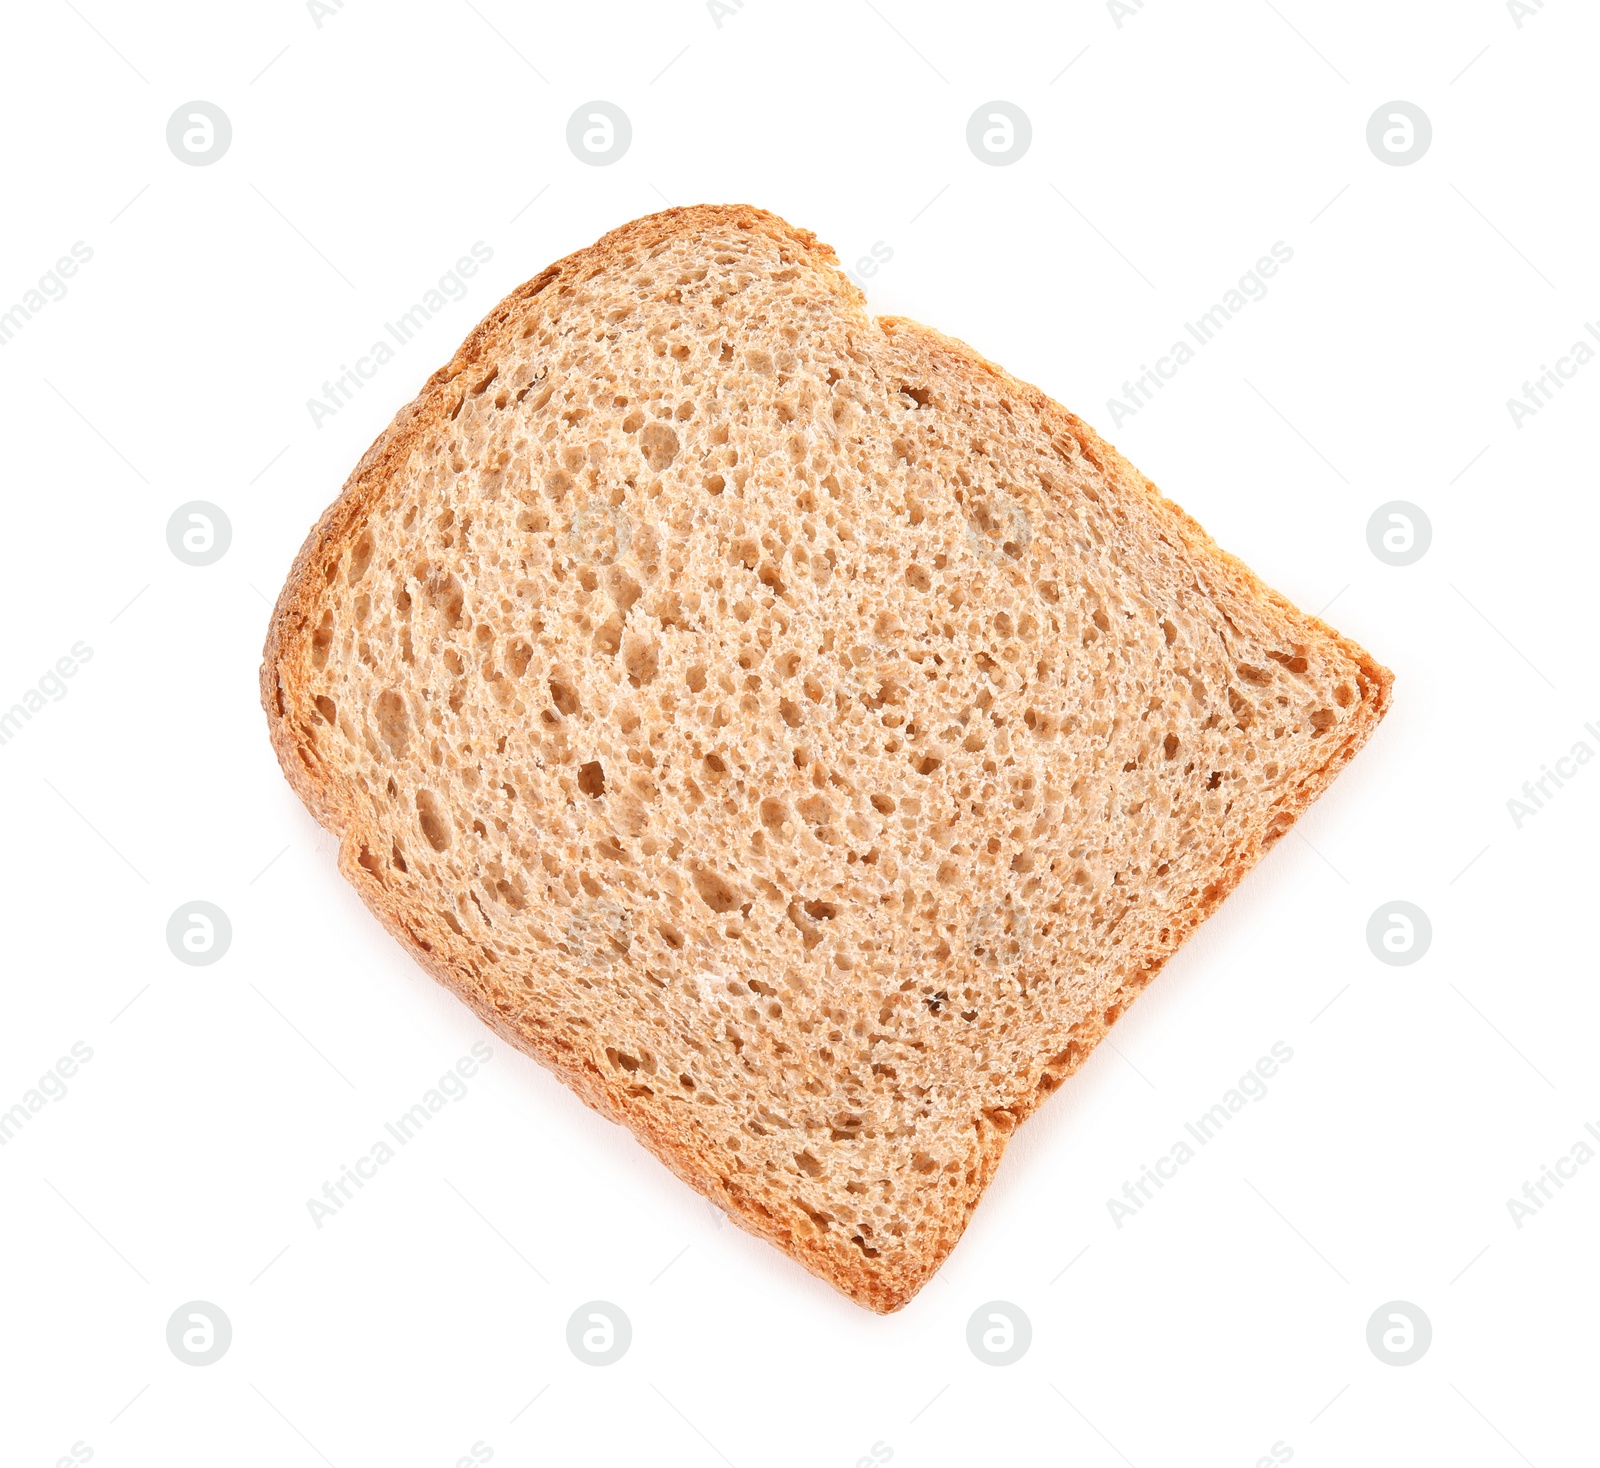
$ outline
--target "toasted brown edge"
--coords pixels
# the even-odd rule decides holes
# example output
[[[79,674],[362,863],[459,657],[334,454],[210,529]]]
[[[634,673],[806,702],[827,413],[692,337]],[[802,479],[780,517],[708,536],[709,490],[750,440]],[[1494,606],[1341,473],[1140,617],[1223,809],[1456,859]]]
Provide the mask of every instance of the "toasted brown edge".
[[[592,1108],[624,1125],[680,1178],[724,1209],[741,1227],[773,1244],[858,1303],[884,1314],[898,1309],[936,1272],[965,1229],[1016,1127],[1081,1064],[1141,989],[1363,745],[1388,707],[1393,675],[1356,644],[1266,586],[1079,418],[958,341],[904,318],[877,318],[886,333],[916,332],[928,348],[967,372],[988,376],[1075,440],[1081,453],[1123,488],[1144,496],[1192,554],[1217,566],[1239,596],[1264,598],[1303,626],[1309,636],[1334,641],[1361,669],[1362,698],[1323,765],[1306,777],[1273,820],[1273,840],[1258,839],[1250,851],[1236,853],[1191,912],[1173,920],[1171,941],[1125,978],[1113,1015],[1079,1025],[1072,1041],[1018,1097],[975,1118],[980,1160],[972,1175],[951,1190],[943,1228],[909,1246],[896,1267],[877,1267],[835,1237],[799,1235],[754,1198],[722,1178],[699,1150],[634,1106],[621,1086],[556,1036],[521,1028],[480,1000],[413,924],[381,883],[359,863],[355,812],[336,784],[310,763],[290,730],[294,711],[302,728],[312,728],[304,678],[314,608],[340,565],[346,543],[364,525],[366,510],[419,439],[461,401],[455,385],[521,315],[522,306],[559,281],[590,276],[624,254],[703,228],[758,229],[837,271],[837,255],[811,233],[750,205],[673,208],[632,221],[546,268],[501,301],[375,440],[305,540],[291,567],[269,621],[259,686],[272,744],[288,782],[316,820],[339,838],[338,867],[377,918],[431,975],[475,1011],[501,1038],[549,1068]],[[839,294],[860,308],[865,298],[841,273]]]

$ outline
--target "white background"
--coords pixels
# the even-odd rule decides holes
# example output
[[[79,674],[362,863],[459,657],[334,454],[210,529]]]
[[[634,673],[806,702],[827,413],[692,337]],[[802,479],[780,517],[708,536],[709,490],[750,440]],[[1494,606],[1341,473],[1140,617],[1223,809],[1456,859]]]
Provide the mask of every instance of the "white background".
[[[891,1449],[895,1464],[1253,1465],[1277,1444],[1306,1465],[1593,1461],[1600,1165],[1587,1166],[1519,1230],[1505,1203],[1600,1121],[1592,928],[1597,762],[1516,829],[1506,803],[1600,721],[1593,616],[1598,363],[1517,429],[1505,402],[1597,319],[1593,7],[1553,0],[1520,27],[1497,1],[1136,0],[1119,28],[1101,2],[980,7],[752,0],[720,26],[693,0],[588,6],[349,1],[318,28],[303,5],[40,0],[7,15],[0,310],[81,239],[94,258],[0,350],[6,534],[0,708],[82,640],[94,655],[0,753],[7,944],[0,1010],[0,1110],[80,1041],[94,1057],[0,1152],[0,1460],[44,1468],[78,1445],[106,1465],[437,1465],[490,1448],[497,1463],[840,1465]],[[319,1232],[305,1204],[484,1033],[364,912],[275,766],[255,689],[268,608],[305,533],[372,438],[500,296],[552,260],[667,202],[751,201],[815,230],[849,261],[886,246],[870,304],[956,334],[1084,415],[1268,582],[1355,637],[1398,673],[1393,711],[1367,750],[1178,957],[1077,1076],[1022,1130],[964,1239],[934,1282],[897,1317],[872,1317],[731,1224],[536,1066],[503,1046],[458,1101]],[[1267,1093],[1120,1231],[1105,1204],[1277,1040],[1294,1050]],[[1152,404],[1115,427],[1106,400],[1280,239],[1294,260]],[[493,261],[349,406],[317,428],[305,403],[479,239]],[[215,967],[183,967],[164,943],[168,914],[200,897],[229,913],[233,946]],[[1414,967],[1384,967],[1365,946],[1368,914],[1396,898],[1430,914],[1433,945]],[[570,1312],[600,1298],[629,1314],[634,1345],[614,1367],[581,1365],[564,1343]],[[585,167],[565,146],[567,117],[597,97],[629,114],[634,142],[614,167]],[[1435,540],[1417,565],[1393,569],[1367,550],[1367,517],[1393,498],[1423,506]],[[226,509],[234,543],[211,568],[184,566],[166,548],[167,516],[195,498]],[[1368,116],[1396,97],[1425,109],[1435,140],[1420,163],[1385,167],[1366,146]],[[167,117],[192,98],[221,106],[235,135],[219,163],[188,168],[165,145]],[[993,98],[1029,114],[1033,146],[1014,166],[986,167],[966,148],[966,119]],[[973,1309],[999,1298],[1028,1314],[1034,1344],[1013,1367],[981,1364],[964,1341]],[[196,1369],[167,1349],[166,1320],[190,1299],[219,1305],[234,1327],[226,1357]],[[1397,1369],[1367,1349],[1368,1316],[1398,1298],[1432,1319],[1428,1355]]]

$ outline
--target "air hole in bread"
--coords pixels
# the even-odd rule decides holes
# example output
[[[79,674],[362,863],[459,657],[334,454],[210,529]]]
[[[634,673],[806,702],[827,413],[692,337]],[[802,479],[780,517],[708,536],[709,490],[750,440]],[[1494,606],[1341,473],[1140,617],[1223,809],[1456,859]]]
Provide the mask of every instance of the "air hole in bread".
[[[370,564],[375,548],[375,542],[372,532],[369,528],[362,532],[351,549],[347,567],[346,578],[348,585],[354,585],[363,579]]]
[[[423,835],[434,851],[442,852],[448,849],[451,843],[451,825],[441,809],[435,795],[427,788],[417,790],[416,799],[419,825]]]
[[[713,912],[721,914],[731,911],[739,906],[739,902],[732,888],[724,878],[708,868],[702,867],[692,872],[692,882],[699,897]]]
[[[564,718],[570,718],[579,712],[581,706],[577,692],[571,685],[561,680],[552,678],[548,685],[551,699],[558,713]]]
[[[325,610],[311,639],[311,661],[313,666],[320,669],[326,665],[333,639],[334,623],[332,610]]]
[[[659,654],[658,645],[654,639],[638,634],[629,633],[621,641],[623,666],[633,687],[638,688],[648,685],[656,678],[659,668]]]
[[[639,446],[647,464],[654,472],[660,472],[668,468],[677,456],[680,446],[678,435],[670,426],[662,422],[653,422],[643,428],[639,436]]]
[[[394,755],[398,756],[404,753],[410,737],[410,721],[404,698],[397,690],[389,689],[379,694],[375,706],[375,716],[379,734]]]

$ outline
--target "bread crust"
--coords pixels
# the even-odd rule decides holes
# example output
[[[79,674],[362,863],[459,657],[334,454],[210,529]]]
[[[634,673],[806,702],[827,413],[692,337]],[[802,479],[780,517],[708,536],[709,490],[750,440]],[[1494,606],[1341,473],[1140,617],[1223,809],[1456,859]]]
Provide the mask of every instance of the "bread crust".
[[[351,794],[315,748],[296,734],[312,721],[311,638],[330,580],[395,470],[405,465],[412,448],[458,408],[472,367],[495,354],[536,296],[558,282],[587,278],[631,253],[673,238],[734,228],[767,234],[837,274],[840,293],[865,316],[862,294],[837,270],[837,256],[813,234],[753,206],[702,206],[671,209],[630,222],[542,271],[498,303],[371,445],[298,552],[270,618],[260,673],[260,691],[271,740],[285,776],[312,816],[339,839],[338,867],[376,917],[432,976],[471,1007],[502,1039],[545,1065],[596,1111],[628,1127],[660,1160],[748,1231],[770,1242],[865,1307],[884,1313],[900,1309],[932,1275],[957,1242],[1017,1126],[1084,1061],[1110,1027],[1098,1014],[1077,1025],[1066,1053],[1018,1095],[974,1118],[980,1162],[966,1177],[950,1182],[940,1227],[891,1267],[876,1264],[828,1230],[801,1233],[720,1172],[713,1157],[684,1131],[662,1126],[619,1082],[528,1013],[506,1014],[488,1003],[448,961],[436,914],[413,909],[360,863],[363,829]],[[1328,785],[1371,734],[1389,706],[1393,675],[1361,648],[1265,585],[1245,564],[1218,548],[1206,532],[1079,418],[959,342],[904,318],[883,317],[876,324],[902,347],[927,359],[931,371],[1000,386],[1012,399],[1026,402],[1126,495],[1140,497],[1163,534],[1212,571],[1234,596],[1266,605],[1293,624],[1302,641],[1338,647],[1356,663],[1362,685],[1360,702],[1329,745],[1326,757],[1275,810],[1271,828],[1230,858],[1196,904],[1172,917],[1169,940],[1131,966],[1112,1005],[1118,1015],[1272,844]]]

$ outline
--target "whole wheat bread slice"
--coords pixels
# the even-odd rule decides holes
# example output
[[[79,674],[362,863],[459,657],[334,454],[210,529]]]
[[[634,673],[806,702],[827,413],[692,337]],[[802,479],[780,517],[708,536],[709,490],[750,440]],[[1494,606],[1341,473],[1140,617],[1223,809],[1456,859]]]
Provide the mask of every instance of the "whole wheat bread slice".
[[[289,782],[340,843],[340,869],[391,933],[504,1038],[544,1063],[744,1226],[869,1308],[896,1310],[925,1283],[957,1241],[1017,1125],[1071,1074],[1160,967],[1351,758],[1386,711],[1392,676],[1361,649],[1262,584],[1079,419],[958,342],[905,319],[871,317],[827,245],[757,208],[705,206],[637,219],[541,273],[498,305],[369,450],[299,553],[273,614],[260,681],[273,743]]]

